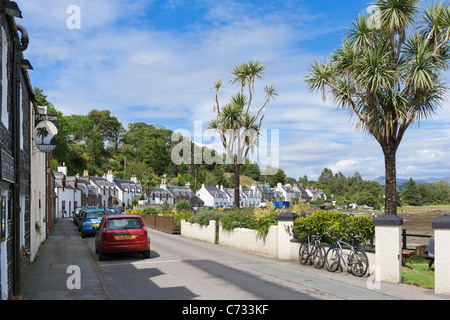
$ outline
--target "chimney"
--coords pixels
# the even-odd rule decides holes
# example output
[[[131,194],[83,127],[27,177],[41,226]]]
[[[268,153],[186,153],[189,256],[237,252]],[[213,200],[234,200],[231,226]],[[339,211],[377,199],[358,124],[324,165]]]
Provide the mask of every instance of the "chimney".
[[[88,181],[88,183],[90,183],[90,179],[89,175],[88,170],[84,170],[82,178]]]
[[[167,187],[165,175],[164,174],[161,185],[160,187],[165,190],[167,190]]]
[[[137,178],[135,174],[133,174],[130,180],[134,182],[134,183],[138,183],[138,182]]]
[[[66,177],[67,175],[67,168],[65,164],[65,162],[63,162],[62,165],[58,166],[58,172],[60,172],[64,174]]]
[[[114,182],[114,176],[111,169],[109,170],[108,171],[106,175],[106,179],[110,182]]]

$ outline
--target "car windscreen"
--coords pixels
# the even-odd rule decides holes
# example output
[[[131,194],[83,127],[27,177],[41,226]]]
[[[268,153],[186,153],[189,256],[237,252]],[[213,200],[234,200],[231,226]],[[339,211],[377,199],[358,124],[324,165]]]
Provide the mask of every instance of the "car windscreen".
[[[134,229],[141,229],[144,227],[143,226],[140,219],[136,218],[118,218],[116,219],[110,219],[107,221],[107,225],[106,229],[109,230],[115,230]]]
[[[105,214],[105,212],[103,211],[93,211],[91,212],[86,212],[86,219],[101,219]]]

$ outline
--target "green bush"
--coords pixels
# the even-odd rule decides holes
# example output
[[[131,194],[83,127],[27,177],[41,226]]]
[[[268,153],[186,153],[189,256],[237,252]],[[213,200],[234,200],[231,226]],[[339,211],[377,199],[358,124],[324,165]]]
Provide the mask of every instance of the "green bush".
[[[257,229],[259,234],[264,236],[268,234],[270,227],[278,224],[277,214],[275,213],[270,213],[269,215],[265,216],[262,217],[257,220]]]
[[[224,211],[209,209],[203,209],[194,215],[185,220],[188,222],[193,223],[197,223],[201,225],[208,225],[210,220],[214,220],[221,223],[224,230],[232,230],[236,228],[245,228],[257,231],[260,235],[265,236],[272,225],[277,225],[278,221],[276,212],[271,212],[258,218],[252,208],[243,208],[238,210]]]
[[[191,206],[190,206],[189,202],[184,199],[183,199],[178,202],[177,202],[176,206],[176,210],[179,211],[189,211],[191,210]]]
[[[234,210],[230,211],[224,213],[221,219],[222,226],[224,230],[232,230],[236,228],[240,228],[255,229],[257,228],[257,221],[255,217],[254,212],[250,209],[242,209],[238,210]]]
[[[209,225],[210,220],[220,221],[221,217],[222,217],[223,213],[222,211],[206,209],[202,209],[197,213],[187,219],[187,222],[193,223],[197,223],[201,225]]]
[[[336,212],[320,210],[308,216],[297,218],[294,224],[294,228],[297,236],[301,241],[305,241],[307,232],[317,233],[321,242],[328,243],[335,243],[336,239],[335,237],[330,237],[327,233],[334,235],[342,235],[346,234],[350,237],[341,238],[344,242],[352,243],[353,239],[349,236],[359,236],[355,240],[355,242],[361,244],[373,238],[375,231],[373,223],[373,218],[365,216],[357,217],[340,212]]]
[[[161,212],[160,211],[154,208],[146,208],[142,210],[142,212],[145,216],[146,214],[153,215],[157,215]]]

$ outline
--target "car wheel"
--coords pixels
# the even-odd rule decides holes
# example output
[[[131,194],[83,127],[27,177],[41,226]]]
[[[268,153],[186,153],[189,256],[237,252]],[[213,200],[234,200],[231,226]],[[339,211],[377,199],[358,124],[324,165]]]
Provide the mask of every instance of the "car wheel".
[[[81,238],[85,238],[86,236],[86,234],[85,233],[81,231]]]
[[[95,244],[95,253],[98,254],[99,254],[98,246],[96,242]]]
[[[106,259],[106,254],[101,252],[100,250],[99,253],[99,261],[105,261]]]
[[[150,258],[150,250],[146,250],[148,251],[145,251],[141,254],[143,254],[143,258],[146,259]]]

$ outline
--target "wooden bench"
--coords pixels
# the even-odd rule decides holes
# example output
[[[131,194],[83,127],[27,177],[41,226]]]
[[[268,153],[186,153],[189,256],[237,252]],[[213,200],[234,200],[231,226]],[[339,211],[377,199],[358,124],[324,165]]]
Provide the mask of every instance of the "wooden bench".
[[[426,269],[427,272],[430,269],[434,262],[434,257],[431,257],[426,254],[422,257],[425,259],[430,262],[428,264],[428,265]]]
[[[415,250],[411,250],[403,249],[402,252],[402,264],[404,265],[409,258],[416,252]]]

